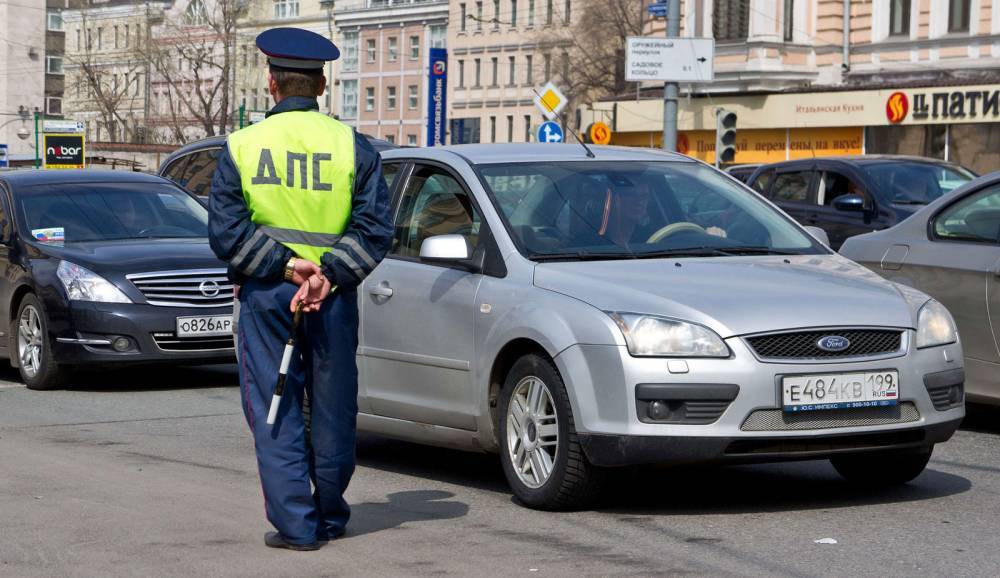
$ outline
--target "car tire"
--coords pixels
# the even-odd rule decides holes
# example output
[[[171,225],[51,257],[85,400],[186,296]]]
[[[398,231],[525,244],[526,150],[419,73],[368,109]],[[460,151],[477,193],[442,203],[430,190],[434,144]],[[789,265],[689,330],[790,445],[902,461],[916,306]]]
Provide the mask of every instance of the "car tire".
[[[65,368],[57,363],[52,352],[44,309],[39,299],[33,294],[29,293],[22,299],[10,328],[11,342],[11,354],[16,361],[21,377],[28,389],[39,390],[50,390],[59,388],[65,380],[66,374]]]
[[[923,472],[933,452],[933,446],[922,450],[910,451],[875,452],[871,453],[839,456],[830,459],[833,466],[842,477],[853,483],[862,484],[869,487],[876,486],[884,487],[904,484],[913,480]]]
[[[591,464],[587,459],[578,440],[571,408],[564,383],[552,361],[540,355],[530,354],[520,358],[509,371],[500,395],[499,442],[503,470],[516,498],[528,507],[543,510],[567,510],[585,507],[596,499],[606,479],[607,471]]]

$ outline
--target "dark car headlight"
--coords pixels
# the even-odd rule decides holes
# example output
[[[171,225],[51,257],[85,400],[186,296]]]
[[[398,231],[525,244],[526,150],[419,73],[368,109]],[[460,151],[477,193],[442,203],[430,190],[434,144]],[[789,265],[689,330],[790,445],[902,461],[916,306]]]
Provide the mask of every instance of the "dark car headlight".
[[[67,261],[60,261],[57,270],[57,275],[66,290],[68,297],[71,301],[85,301],[109,303],[133,303],[117,286],[102,277],[83,267]]]

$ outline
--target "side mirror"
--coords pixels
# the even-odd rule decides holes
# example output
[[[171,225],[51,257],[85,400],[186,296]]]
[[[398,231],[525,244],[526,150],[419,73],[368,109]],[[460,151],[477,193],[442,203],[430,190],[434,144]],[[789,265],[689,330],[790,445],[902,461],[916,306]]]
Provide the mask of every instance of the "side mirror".
[[[458,262],[467,260],[471,257],[472,251],[467,240],[464,236],[456,234],[448,234],[429,237],[422,242],[419,255],[421,260],[432,262]]]
[[[804,226],[805,230],[812,236],[816,239],[820,241],[825,247],[830,247],[830,241],[828,235],[825,230],[821,228],[813,226]]]
[[[864,212],[867,210],[864,199],[861,195],[853,194],[844,194],[833,199],[833,205],[836,210],[847,212]]]

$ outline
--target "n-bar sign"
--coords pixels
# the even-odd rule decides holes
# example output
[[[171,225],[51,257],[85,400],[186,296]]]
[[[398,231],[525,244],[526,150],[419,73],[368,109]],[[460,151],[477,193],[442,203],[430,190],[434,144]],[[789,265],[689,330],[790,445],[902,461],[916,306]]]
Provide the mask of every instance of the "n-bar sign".
[[[627,41],[626,60],[626,80],[631,82],[644,81],[687,82],[710,82],[714,80],[714,38],[670,38],[628,37]]]
[[[84,134],[59,134],[45,133],[43,142],[44,152],[44,166],[48,169],[84,169]]]

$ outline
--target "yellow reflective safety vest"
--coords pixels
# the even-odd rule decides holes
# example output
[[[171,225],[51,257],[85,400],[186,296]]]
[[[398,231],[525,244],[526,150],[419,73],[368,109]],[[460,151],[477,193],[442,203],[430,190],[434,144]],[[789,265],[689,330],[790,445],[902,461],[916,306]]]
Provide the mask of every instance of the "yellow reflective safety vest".
[[[289,248],[298,256],[319,264],[321,256],[333,246],[347,227],[351,214],[355,172],[354,133],[352,128],[317,111],[290,111],[272,115],[260,122],[233,133],[227,139],[229,152],[240,175],[243,193],[253,221],[262,233]]]

